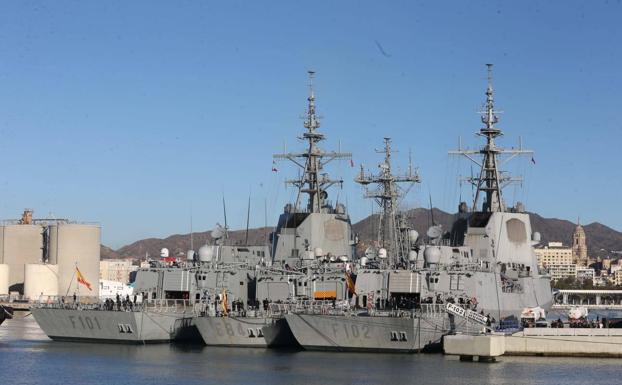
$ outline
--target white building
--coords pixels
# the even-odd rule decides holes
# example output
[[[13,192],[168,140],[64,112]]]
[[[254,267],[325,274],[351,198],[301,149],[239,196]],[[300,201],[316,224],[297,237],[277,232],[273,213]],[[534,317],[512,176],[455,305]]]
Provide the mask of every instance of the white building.
[[[552,265],[570,265],[574,264],[573,259],[573,249],[569,247],[564,247],[562,242],[549,242],[548,245],[542,248],[534,249],[538,260],[538,265],[541,267],[548,267]]]
[[[576,269],[576,275],[577,279],[581,280],[585,280],[589,279],[593,281],[594,281],[595,275],[595,270],[592,268],[583,267],[577,266]]]
[[[572,278],[577,278],[577,266],[573,264],[553,264],[547,266],[550,275],[552,280],[555,281],[571,277]]]

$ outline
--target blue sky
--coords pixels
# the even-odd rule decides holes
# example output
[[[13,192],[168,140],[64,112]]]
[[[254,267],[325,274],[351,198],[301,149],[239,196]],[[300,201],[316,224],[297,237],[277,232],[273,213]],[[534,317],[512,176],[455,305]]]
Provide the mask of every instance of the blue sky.
[[[383,136],[393,137],[397,163],[406,165],[409,149],[424,181],[404,200],[407,206],[426,206],[430,193],[435,206],[454,212],[460,198],[471,200],[471,188],[459,189],[458,178],[471,172],[468,162],[447,155],[462,136],[464,145],[477,146],[478,109],[483,103],[486,78],[484,63],[493,63],[497,104],[504,112],[499,126],[506,131],[500,143],[509,147],[517,144],[520,135],[525,146],[535,150],[536,165],[525,159],[508,164],[508,169],[526,177],[522,188],[507,188],[506,201],[523,200],[529,210],[545,216],[604,223],[621,231],[619,150],[622,137],[622,70],[621,2],[477,2],[385,2],[369,1],[337,2],[79,1],[1,2],[0,7],[0,158],[4,166],[0,176],[0,218],[16,218],[24,207],[34,207],[36,217],[52,215],[103,224],[103,243],[117,247],[141,238],[188,232],[191,211],[195,230],[206,230],[222,219],[221,196],[226,195],[231,227],[243,228],[249,191],[252,196],[252,226],[264,225],[264,201],[268,207],[268,223],[272,225],[293,191],[284,189],[283,180],[296,172],[292,165],[279,164],[280,173],[271,173],[272,153],[302,148],[296,138],[301,132],[307,92],[306,69],[316,69],[317,101],[327,148],[353,152],[355,163],[373,166],[380,160],[373,150],[381,147]],[[344,190],[334,189],[330,195],[348,202],[353,221],[370,214],[371,205],[352,181],[357,169],[344,162],[330,168],[331,175],[345,179]]]

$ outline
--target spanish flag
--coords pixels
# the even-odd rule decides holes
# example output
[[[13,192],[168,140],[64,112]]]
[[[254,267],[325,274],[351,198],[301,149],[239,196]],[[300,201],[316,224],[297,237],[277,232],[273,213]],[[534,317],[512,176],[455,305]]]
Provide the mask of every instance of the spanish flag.
[[[355,287],[355,283],[350,273],[346,271],[345,273],[347,289],[350,296],[356,295]]]
[[[83,276],[78,268],[76,266],[76,269],[77,281],[81,284],[85,286],[91,291],[92,291],[92,289],[91,285]]]
[[[221,298],[222,298],[222,302],[221,304],[223,312],[226,316],[228,313],[228,300],[226,291],[223,287]]]

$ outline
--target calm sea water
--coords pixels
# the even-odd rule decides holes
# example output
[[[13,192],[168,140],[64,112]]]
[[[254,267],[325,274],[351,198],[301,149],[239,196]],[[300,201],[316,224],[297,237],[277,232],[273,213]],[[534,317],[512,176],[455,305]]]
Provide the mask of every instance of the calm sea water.
[[[610,359],[521,357],[501,357],[498,363],[467,363],[441,355],[399,355],[299,352],[283,352],[260,349],[216,348],[196,346],[158,345],[138,346],[52,342],[42,332],[30,315],[26,318],[9,320],[0,327],[0,384],[119,384],[297,384],[315,384],[319,385],[342,384],[385,384],[389,385],[422,384],[622,384],[622,359]]]

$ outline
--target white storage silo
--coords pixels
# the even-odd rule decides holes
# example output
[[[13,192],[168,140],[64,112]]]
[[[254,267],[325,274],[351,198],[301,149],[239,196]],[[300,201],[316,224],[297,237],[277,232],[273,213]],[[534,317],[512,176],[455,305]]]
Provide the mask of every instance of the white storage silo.
[[[49,263],[58,265],[58,289],[61,295],[68,293],[72,296],[74,292],[79,292],[83,296],[99,296],[100,240],[101,229],[98,225],[78,224],[59,223],[49,226]],[[78,285],[76,275],[76,266],[83,276],[91,285],[91,291],[83,285]]]
[[[26,264],[24,267],[24,275],[25,279],[24,284],[24,296],[33,301],[39,300],[42,296],[46,298],[49,296],[55,296],[59,295],[58,275],[59,269],[57,265],[43,264]]]
[[[16,224],[0,226],[0,263],[9,265],[9,286],[24,283],[24,265],[31,263],[38,263],[42,261],[43,236],[43,227],[39,225],[27,224]]]
[[[9,294],[9,272],[10,270],[8,265],[6,264],[0,264],[0,296],[7,295]]]

